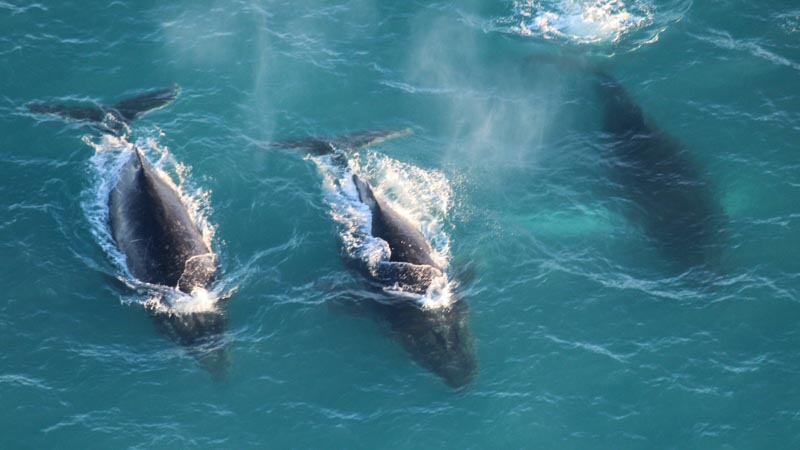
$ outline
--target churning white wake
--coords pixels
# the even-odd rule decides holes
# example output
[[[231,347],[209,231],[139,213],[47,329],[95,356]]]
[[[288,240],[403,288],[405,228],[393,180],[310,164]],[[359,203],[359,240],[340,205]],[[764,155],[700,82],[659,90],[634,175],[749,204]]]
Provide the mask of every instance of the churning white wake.
[[[526,36],[532,36],[564,41],[580,44],[617,44],[632,37],[632,49],[657,41],[659,36],[669,24],[681,20],[691,5],[691,0],[673,0],[656,4],[651,0],[513,0],[513,13],[511,17],[501,19],[500,22],[509,26],[511,32]]]
[[[652,7],[646,2],[636,1],[627,3],[620,0],[602,0],[584,1],[570,0],[554,2],[534,0],[515,1],[515,9],[520,19],[516,31],[526,35],[540,35],[546,38],[563,38],[580,43],[618,42],[625,34],[653,23]]]
[[[95,150],[88,169],[91,185],[82,194],[81,204],[90,225],[90,231],[116,268],[116,277],[137,293],[122,299],[124,303],[138,303],[154,311],[174,314],[213,311],[217,308],[217,301],[228,296],[224,280],[215,284],[211,291],[199,288],[190,294],[183,293],[176,288],[146,283],[133,277],[127,268],[124,255],[118,248],[110,232],[108,201],[110,192],[117,183],[122,168],[134,154],[134,148],[139,148],[164,180],[174,188],[187,208],[191,217],[200,230],[206,244],[211,248],[215,230],[208,219],[210,212],[209,192],[193,185],[190,176],[190,168],[176,161],[166,147],[159,145],[155,138],[139,138],[132,144],[125,139],[105,134],[99,137],[84,137],[84,142]]]
[[[376,271],[380,262],[389,261],[391,254],[388,243],[371,235],[372,216],[368,207],[361,202],[352,179],[353,174],[369,182],[376,196],[418,228],[431,245],[435,262],[443,268],[443,274],[432,283],[424,295],[410,293],[398,288],[386,287],[386,291],[413,298],[426,308],[436,308],[448,305],[452,302],[455,282],[447,276],[450,259],[450,243],[444,224],[453,195],[449,182],[441,172],[431,170],[427,171],[392,159],[382,154],[367,151],[348,156],[346,166],[342,165],[335,154],[308,158],[316,164],[323,177],[323,188],[325,197],[331,208],[331,215],[340,226],[340,234],[347,256],[363,262],[370,271]]]

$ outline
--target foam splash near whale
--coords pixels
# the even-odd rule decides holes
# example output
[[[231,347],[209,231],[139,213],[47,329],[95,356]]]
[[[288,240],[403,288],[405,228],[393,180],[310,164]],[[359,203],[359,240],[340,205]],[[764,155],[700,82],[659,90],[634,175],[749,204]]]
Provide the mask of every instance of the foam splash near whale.
[[[450,245],[445,222],[453,197],[453,192],[447,179],[441,172],[424,170],[372,151],[366,151],[351,155],[347,160],[347,166],[342,165],[335,154],[306,157],[314,162],[323,177],[323,189],[326,200],[331,208],[331,216],[338,223],[346,256],[363,263],[374,277],[380,264],[390,259],[389,245],[383,240],[371,234],[372,215],[369,207],[361,201],[352,178],[353,174],[368,179],[375,192],[405,218],[419,229],[431,246],[431,257],[442,270],[441,275],[434,278],[424,293],[411,292],[398,284],[383,287],[385,291],[412,299],[425,309],[434,309],[450,306],[454,301],[454,291],[458,283],[448,276],[450,258]]]

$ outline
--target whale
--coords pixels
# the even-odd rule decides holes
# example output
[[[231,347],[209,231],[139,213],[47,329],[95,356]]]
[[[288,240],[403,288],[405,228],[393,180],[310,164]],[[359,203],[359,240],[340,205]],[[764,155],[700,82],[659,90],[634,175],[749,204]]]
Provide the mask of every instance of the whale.
[[[619,197],[628,202],[627,215],[640,225],[665,257],[682,270],[714,270],[720,263],[720,243],[725,217],[721,206],[701,167],[692,160],[685,146],[652,123],[624,87],[614,77],[597,68],[593,73],[593,87],[600,100],[605,137],[610,156],[609,168],[612,181],[620,187]]]
[[[443,276],[442,267],[434,261],[432,247],[418,227],[392,207],[391,203],[377,195],[367,180],[355,173],[350,173],[349,177],[355,187],[358,200],[369,209],[371,215],[369,234],[385,243],[389,250],[389,257],[371,265],[361,263],[357,265],[374,295],[365,303],[375,316],[388,323],[392,334],[419,365],[440,377],[448,386],[458,389],[466,387],[475,377],[477,370],[474,342],[468,326],[468,308],[464,300],[460,299],[442,307],[425,307],[406,294],[424,295],[435,281]],[[300,150],[315,156],[333,155],[335,161],[346,169],[348,156],[359,149],[411,133],[409,129],[383,129],[362,131],[347,135],[332,137],[312,137],[269,142],[267,147]]]
[[[130,145],[130,157],[122,166],[108,198],[108,223],[113,240],[125,258],[125,265],[131,275],[141,282],[174,289],[185,294],[192,294],[208,288],[218,272],[217,258],[194,221],[186,205],[167,175],[149,162],[140,148]],[[122,136],[129,130],[129,123],[146,112],[163,107],[172,102],[179,94],[179,87],[174,85],[166,88],[145,91],[109,106],[98,103],[83,104],[35,103],[27,105],[30,111],[37,114],[50,114],[64,118],[88,123],[105,133]],[[184,313],[160,312],[155,308],[149,308],[158,328],[182,345],[192,350],[202,362],[216,374],[224,364],[225,357],[217,344],[225,328],[225,317],[219,310]],[[201,347],[214,347],[214,352],[201,351]]]

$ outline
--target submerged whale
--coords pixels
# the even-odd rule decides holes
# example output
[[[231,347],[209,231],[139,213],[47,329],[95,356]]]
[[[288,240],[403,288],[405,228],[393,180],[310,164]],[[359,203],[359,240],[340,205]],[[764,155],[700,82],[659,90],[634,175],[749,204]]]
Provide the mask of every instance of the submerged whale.
[[[594,88],[601,101],[603,116],[603,128],[608,138],[612,157],[611,168],[612,179],[623,188],[619,195],[632,204],[630,213],[666,256],[684,269],[712,269],[719,263],[719,242],[724,220],[722,209],[702,171],[688,156],[685,147],[665,133],[649,123],[641,109],[617,80],[600,70],[594,70]]]
[[[119,249],[125,256],[125,262],[130,274],[142,282],[174,288],[188,294],[207,288],[218,271],[216,256],[204,239],[201,232],[180,196],[166,174],[151,165],[137,147],[133,146],[130,157],[123,166],[108,199],[108,220],[112,237]],[[130,121],[148,111],[165,106],[177,97],[180,88],[174,86],[167,88],[147,91],[109,106],[98,104],[28,104],[30,112],[52,114],[62,117],[91,123],[102,131],[123,136]],[[193,348],[215,342],[225,329],[225,318],[220,311],[210,311],[187,313],[158,313],[151,311],[159,327],[182,345]],[[202,355],[201,360],[216,371],[224,358],[224,354],[215,351],[213,355]]]
[[[463,299],[441,307],[427,308],[402,293],[424,295],[433,282],[443,276],[442,268],[434,261],[430,244],[418,228],[394,209],[390,203],[376,195],[368,182],[353,172],[349,176],[356,189],[359,201],[369,209],[371,217],[369,234],[385,242],[390,256],[374,264],[361,264],[362,272],[373,286],[386,297],[385,301],[370,300],[370,305],[390,326],[394,335],[412,357],[423,367],[438,375],[451,387],[459,388],[467,385],[475,376],[477,365],[472,337],[468,328],[468,310]],[[409,130],[388,129],[384,130],[364,131],[345,136],[326,138],[314,137],[273,142],[269,144],[270,148],[299,149],[318,156],[331,154],[337,162],[346,168],[348,154],[360,148],[378,143],[391,138],[408,134]]]

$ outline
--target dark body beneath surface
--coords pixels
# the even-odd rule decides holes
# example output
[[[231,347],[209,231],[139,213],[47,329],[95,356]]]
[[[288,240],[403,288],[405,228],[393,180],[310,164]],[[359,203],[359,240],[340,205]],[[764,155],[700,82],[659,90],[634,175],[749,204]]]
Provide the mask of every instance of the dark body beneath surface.
[[[684,146],[660,130],[650,125],[640,108],[617,80],[602,72],[596,72],[595,88],[601,101],[607,145],[611,152],[610,169],[611,178],[620,188],[619,195],[629,202],[628,215],[641,225],[662,253],[684,270],[713,268],[719,264],[719,242],[724,222],[724,213],[700,167],[691,160]]]

